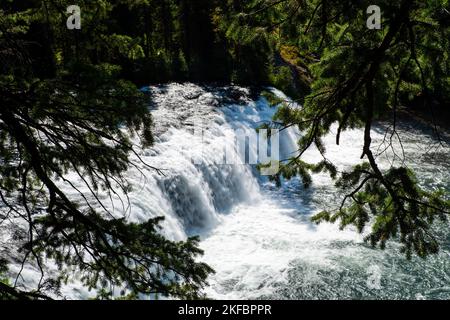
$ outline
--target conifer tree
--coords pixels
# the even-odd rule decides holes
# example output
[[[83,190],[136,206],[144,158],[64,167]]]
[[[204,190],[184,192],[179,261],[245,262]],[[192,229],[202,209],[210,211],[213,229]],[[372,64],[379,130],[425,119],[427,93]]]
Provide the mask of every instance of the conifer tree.
[[[373,1],[339,1],[329,0],[303,1],[291,0],[271,1],[258,0],[250,2],[240,13],[247,21],[241,30],[257,29],[276,42],[276,50],[282,50],[284,44],[298,47],[298,59],[305,61],[312,74],[311,93],[307,95],[301,108],[293,108],[288,104],[281,105],[274,119],[276,124],[283,123],[283,128],[297,126],[304,134],[299,143],[298,155],[281,164],[280,173],[273,178],[301,176],[305,187],[312,183],[311,172],[327,171],[336,180],[336,185],[347,192],[337,212],[322,212],[313,218],[314,222],[329,221],[340,221],[342,228],[353,224],[361,233],[371,221],[371,229],[366,239],[374,246],[384,248],[387,241],[393,238],[398,239],[403,245],[402,250],[409,259],[414,253],[421,257],[438,251],[439,245],[432,230],[433,222],[438,219],[446,222],[450,211],[449,194],[444,190],[430,192],[420,187],[414,173],[406,167],[395,167],[383,172],[379,167],[372,149],[371,134],[374,121],[383,115],[392,114],[392,129],[390,134],[390,143],[399,137],[396,129],[399,105],[408,106],[418,97],[427,111],[433,113],[433,109],[448,107],[450,100],[448,91],[449,71],[449,1],[377,1],[383,12],[383,30],[369,30],[366,26],[366,10]],[[357,127],[365,128],[362,139],[364,143],[361,158],[366,161],[338,177],[336,168],[326,157],[326,151],[322,139],[337,121],[336,144],[340,143],[342,131]],[[324,158],[319,164],[309,164],[302,160],[303,153],[315,145]]]
[[[244,1],[122,0],[76,1],[82,10],[82,29],[69,31],[66,27],[68,0],[3,0],[0,6],[0,185],[1,220],[8,219],[25,230],[18,234],[23,264],[34,263],[42,273],[42,278],[35,289],[20,288],[5,278],[7,261],[0,260],[0,296],[10,298],[45,298],[56,293],[73,272],[82,271],[84,285],[97,289],[100,298],[112,297],[111,285],[127,289],[128,297],[152,293],[191,298],[199,298],[211,269],[195,259],[201,253],[196,237],[180,243],[169,241],[159,233],[159,218],[138,225],[112,216],[96,196],[98,192],[126,194],[130,190],[124,174],[134,162],[136,138],[144,147],[152,144],[151,119],[147,109],[147,99],[135,86],[168,81],[222,81],[255,86],[275,85],[302,103],[301,109],[281,103],[273,123],[285,127],[296,126],[305,133],[299,144],[299,155],[281,164],[280,177],[300,176],[306,187],[312,183],[312,172],[327,171],[346,194],[338,211],[319,213],[313,221],[339,221],[342,227],[353,225],[361,231],[370,226],[367,242],[383,248],[390,239],[399,239],[408,258],[414,254],[423,257],[438,251],[439,244],[432,230],[434,220],[446,220],[450,210],[448,191],[431,192],[420,187],[414,173],[405,166],[381,170],[372,151],[371,132],[374,121],[392,114],[392,129],[387,136],[390,142],[399,138],[396,130],[399,107],[418,108],[433,115],[444,112],[450,104],[450,12],[448,0],[357,1],[327,0],[256,0]],[[364,128],[362,162],[349,172],[338,174],[336,167],[328,161],[322,140],[334,122],[339,125],[335,143],[340,143],[342,131],[352,128]],[[60,188],[61,183],[70,184],[66,177],[69,172],[77,174],[91,192],[69,194]],[[366,8],[373,3],[382,8],[382,30],[368,30]],[[302,161],[302,154],[313,145],[325,156],[317,165]],[[46,258],[55,261],[62,271],[51,276],[46,270]]]
[[[110,1],[79,1],[83,10],[83,26],[81,30],[68,31],[65,27],[68,1],[7,1],[0,10],[0,59],[2,61],[0,79],[0,186],[1,220],[14,227],[20,249],[19,256],[23,265],[30,263],[40,269],[41,276],[36,288],[21,288],[13,281],[0,280],[0,297],[26,299],[57,297],[60,286],[77,273],[85,286],[96,290],[100,298],[112,298],[114,288],[123,290],[122,295],[129,297],[154,294],[186,298],[202,297],[202,288],[211,269],[195,260],[202,252],[198,247],[198,238],[191,238],[182,242],[169,241],[160,232],[160,218],[151,219],[144,223],[132,223],[111,213],[98,197],[99,192],[112,195],[119,193],[126,194],[131,190],[123,173],[131,166],[138,166],[129,155],[139,157],[133,140],[139,139],[143,147],[150,146],[153,140],[151,129],[152,120],[148,110],[146,99],[133,83],[121,78],[121,68],[118,63],[140,57],[142,48],[131,36],[118,34],[108,22],[115,4]],[[75,174],[90,192],[80,191],[67,176],[68,172]],[[59,272],[50,274],[47,266],[50,260],[57,265]],[[0,273],[5,274],[7,261],[0,261]]]

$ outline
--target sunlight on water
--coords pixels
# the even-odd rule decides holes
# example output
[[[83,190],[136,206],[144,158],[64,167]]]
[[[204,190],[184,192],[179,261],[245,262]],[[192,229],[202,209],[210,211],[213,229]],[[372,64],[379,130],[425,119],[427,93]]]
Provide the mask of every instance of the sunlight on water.
[[[415,259],[408,261],[398,253],[398,245],[391,243],[385,251],[371,249],[363,241],[363,236],[350,229],[340,231],[337,225],[323,224],[316,226],[310,222],[311,216],[321,210],[336,208],[341,198],[328,175],[316,175],[310,189],[304,190],[299,180],[285,181],[279,189],[249,165],[223,165],[224,147],[234,145],[237,129],[249,133],[266,121],[270,121],[276,109],[269,107],[265,99],[251,100],[249,90],[235,87],[223,88],[206,88],[191,84],[171,84],[143,89],[151,94],[151,111],[154,117],[156,143],[151,149],[139,150],[139,155],[147,163],[162,170],[162,175],[141,164],[126,174],[133,187],[128,203],[117,197],[111,200],[105,195],[99,195],[117,216],[124,216],[133,221],[143,222],[152,217],[165,216],[163,233],[170,239],[181,240],[191,235],[200,235],[205,255],[201,259],[211,265],[216,271],[205,291],[210,298],[239,299],[303,299],[406,298],[410,299],[435,298],[450,298],[450,238],[447,225],[436,227],[442,243],[440,254],[425,260]],[[421,183],[428,188],[450,188],[449,144],[439,147],[430,133],[405,123],[399,130],[404,145],[394,142],[397,157],[382,142],[387,127],[380,124],[373,129],[373,145],[387,151],[377,159],[383,168],[400,164],[403,157],[399,152],[403,148],[407,163],[417,171]],[[333,132],[325,138],[329,158],[343,171],[360,162],[362,143],[362,130],[357,129],[344,132],[340,147],[335,144]],[[295,155],[298,132],[291,129],[281,132],[280,149],[282,159]],[[75,275],[70,283],[61,290],[67,298],[86,298],[93,294],[80,286]],[[37,271],[31,267],[24,272],[24,282],[31,285],[38,280]],[[202,142],[194,131],[194,125],[199,119],[207,124]],[[321,160],[318,151],[310,150],[302,158],[313,163]],[[83,190],[83,183],[74,176],[70,179],[78,189]],[[227,96],[230,89],[240,102],[234,105]],[[375,269],[379,274],[379,285],[371,286]],[[280,91],[272,90],[278,96],[286,98]]]

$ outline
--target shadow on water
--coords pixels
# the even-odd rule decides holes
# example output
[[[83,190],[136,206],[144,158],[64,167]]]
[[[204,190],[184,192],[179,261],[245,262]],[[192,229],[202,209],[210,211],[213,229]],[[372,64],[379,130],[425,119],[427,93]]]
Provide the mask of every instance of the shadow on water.
[[[277,284],[273,294],[260,297],[270,299],[450,299],[450,240],[449,223],[438,223],[433,227],[441,246],[440,252],[425,259],[414,257],[409,261],[400,251],[401,245],[395,241],[391,241],[385,250],[374,248],[367,244],[336,240],[328,244],[327,248],[317,248],[317,250],[326,250],[330,252],[325,261],[319,262],[298,257],[291,261],[286,282]],[[396,127],[406,146],[405,157],[414,160],[410,164],[420,177],[431,177],[432,183],[425,183],[425,187],[440,187],[450,191],[450,176],[449,169],[450,141],[447,134],[442,133],[440,144],[433,130],[419,123],[402,122]],[[279,197],[281,204],[292,207],[302,208],[297,210],[299,223],[308,222],[312,213],[325,204],[330,207],[339,203],[341,196],[331,186],[318,188],[313,186],[309,189],[304,189],[299,181],[286,185]],[[375,125],[373,131],[379,135],[384,135],[388,126],[384,123]],[[316,226],[309,222],[310,230],[315,230]],[[418,158],[418,150],[423,152]]]

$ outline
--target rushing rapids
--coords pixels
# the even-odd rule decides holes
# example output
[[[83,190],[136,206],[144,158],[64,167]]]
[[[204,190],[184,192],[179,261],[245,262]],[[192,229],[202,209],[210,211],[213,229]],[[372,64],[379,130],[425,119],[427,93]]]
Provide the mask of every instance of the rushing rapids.
[[[354,298],[450,298],[450,239],[447,225],[436,226],[442,245],[441,253],[426,260],[415,259],[408,261],[399,252],[397,244],[391,243],[385,251],[371,248],[363,242],[363,236],[350,228],[342,231],[334,224],[313,225],[309,218],[321,209],[337,207],[342,195],[334,188],[332,180],[324,174],[315,175],[311,189],[304,190],[298,179],[283,182],[280,188],[259,174],[254,165],[224,165],[225,147],[233,151],[237,132],[253,133],[262,123],[270,121],[276,109],[260,96],[254,97],[250,90],[238,87],[212,88],[189,84],[170,84],[163,86],[144,88],[151,98],[151,111],[154,117],[156,143],[151,149],[139,150],[140,157],[147,163],[161,170],[161,174],[141,164],[127,173],[128,180],[134,187],[129,196],[129,205],[125,205],[118,199],[102,198],[117,215],[124,215],[132,221],[144,221],[152,217],[165,216],[162,232],[170,239],[181,240],[192,235],[200,235],[205,253],[202,259],[215,269],[206,292],[209,297],[230,299],[265,298],[277,299]],[[449,144],[444,140],[441,145],[437,144],[431,133],[409,124],[403,124],[399,130],[403,142],[394,141],[394,148],[389,148],[384,141],[386,125],[378,124],[373,131],[373,146],[379,146],[378,162],[385,168],[406,161],[417,173],[422,184],[428,188],[450,188]],[[361,162],[362,130],[356,129],[343,133],[341,146],[335,146],[333,132],[325,139],[328,157],[341,171]],[[293,128],[280,132],[280,157],[284,159],[295,153],[299,133]],[[62,294],[70,298],[84,298],[93,295],[75,281],[63,288]],[[22,281],[36,283],[36,270],[29,266],[24,272]],[[318,162],[321,158],[317,151],[311,150],[304,155],[306,161]],[[196,134],[194,125],[200,121],[207,125],[201,138]],[[84,185],[73,176],[75,185],[81,189]],[[280,91],[271,89],[278,96],[287,99]],[[254,146],[249,146],[249,153],[256,153]],[[392,150],[403,150],[396,154]]]

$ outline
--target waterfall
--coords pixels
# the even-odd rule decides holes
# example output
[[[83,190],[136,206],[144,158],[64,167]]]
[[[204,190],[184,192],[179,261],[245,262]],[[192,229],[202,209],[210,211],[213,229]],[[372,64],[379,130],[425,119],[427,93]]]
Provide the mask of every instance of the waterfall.
[[[165,203],[166,229],[177,235],[200,234],[205,255],[202,259],[214,268],[217,273],[210,278],[206,292],[209,297],[228,299],[284,299],[385,298],[400,297],[409,299],[418,297],[449,298],[450,291],[446,285],[450,279],[449,247],[445,245],[448,225],[438,226],[444,242],[441,253],[426,260],[414,259],[407,265],[396,241],[389,243],[387,250],[374,250],[365,244],[362,235],[352,228],[341,231],[336,224],[313,225],[310,221],[312,215],[323,209],[336,209],[343,197],[334,186],[334,182],[325,174],[314,175],[312,188],[305,190],[298,178],[285,182],[280,189],[260,175],[249,165],[223,166],[224,147],[234,143],[237,132],[253,132],[262,122],[271,120],[276,108],[271,108],[265,99],[253,96],[246,88],[206,88],[191,84],[173,84],[149,89],[155,102],[152,110],[157,126],[156,135],[158,139],[148,161],[155,166],[168,169],[168,175],[163,177],[150,173],[156,187],[146,187],[148,191],[136,195],[136,204],[150,202],[144,198],[156,188],[157,200]],[[449,144],[439,147],[433,134],[414,124],[406,123],[398,124],[397,131],[402,138],[402,143],[393,138],[391,148],[385,138],[390,129],[386,123],[375,124],[372,133],[373,145],[380,168],[385,169],[405,163],[417,172],[421,184],[432,189],[450,187]],[[335,145],[336,124],[324,139],[328,157],[342,172],[359,163],[363,142],[363,129],[354,129],[343,132],[340,146]],[[284,159],[295,153],[299,132],[292,129],[282,131],[280,138],[280,158]],[[381,290],[367,286],[367,280],[373,270],[380,272]],[[192,127],[199,119],[208,125],[201,144]],[[305,161],[315,163],[322,159],[320,153],[313,148],[302,156]],[[289,99],[277,90],[271,89],[278,97]],[[195,165],[199,156],[205,161],[200,165]]]
[[[200,246],[206,253],[201,259],[214,268],[216,273],[210,277],[206,293],[210,298],[239,299],[291,299],[418,298],[450,298],[450,271],[448,237],[448,224],[438,227],[443,243],[441,253],[425,260],[415,259],[406,263],[395,242],[389,244],[385,251],[372,249],[363,242],[363,236],[351,228],[342,231],[334,224],[313,225],[309,220],[312,215],[322,209],[331,209],[340,203],[342,197],[327,174],[315,174],[311,189],[305,190],[298,178],[283,182],[281,189],[259,173],[253,165],[240,164],[236,165],[224,164],[228,151],[239,157],[235,148],[239,133],[251,136],[261,124],[270,121],[276,111],[263,97],[255,95],[250,89],[232,86],[216,87],[174,83],[165,85],[148,87],[141,89],[148,95],[155,126],[154,130],[155,144],[149,148],[136,150],[142,162],[135,156],[136,167],[131,167],[125,176],[133,188],[125,202],[124,195],[110,199],[107,195],[98,195],[115,215],[137,222],[144,222],[151,218],[163,216],[162,231],[170,240],[182,240],[189,236],[201,235]],[[385,169],[405,162],[417,172],[420,183],[427,188],[450,188],[449,146],[448,139],[439,145],[433,135],[419,127],[407,123],[398,125],[397,131],[403,140],[402,144],[394,140],[392,149],[385,142],[386,124],[375,125],[372,134],[374,148],[380,168]],[[354,129],[343,132],[340,146],[335,145],[336,126],[332,126],[330,134],[323,138],[328,157],[342,172],[361,162],[362,129]],[[300,133],[292,128],[280,132],[280,160],[295,154]],[[63,295],[69,298],[85,298],[93,295],[74,280],[62,288]],[[36,267],[28,266],[22,271],[23,282],[32,287],[40,280]],[[369,270],[380,270],[382,291],[366,286]],[[303,154],[303,161],[320,162],[321,156],[314,148]],[[68,177],[77,189],[86,190],[82,180],[75,175]],[[249,145],[247,158],[255,157],[258,150],[254,145]],[[283,93],[275,89],[268,89],[280,98],[289,99]],[[67,188],[68,196],[80,197],[72,188]],[[198,122],[204,124],[201,136],[196,129]],[[10,271],[17,272],[21,264],[13,264]],[[394,154],[393,150],[402,150],[403,155]],[[148,167],[145,163],[157,168],[160,172]]]
[[[142,166],[139,170],[129,170],[128,179],[138,189],[130,194],[131,205],[129,219],[139,221],[162,215],[166,218],[164,224],[164,233],[170,238],[178,240],[210,230],[220,222],[222,217],[236,205],[261,201],[260,181],[265,178],[260,177],[254,166],[242,164],[232,165],[223,163],[227,150],[236,153],[237,134],[244,132],[250,135],[255,133],[258,126],[271,120],[276,109],[270,106],[264,98],[250,100],[250,90],[238,87],[208,88],[192,84],[173,84],[141,89],[150,95],[151,103],[151,111],[154,118],[156,143],[152,148],[140,151],[143,161],[162,170],[162,175]],[[293,130],[286,130],[280,138],[280,156],[288,156],[295,148],[297,138]],[[203,137],[199,137],[193,125],[200,122],[204,124]],[[250,144],[248,153],[256,153],[256,147]],[[287,99],[281,92],[273,89],[274,93]]]

